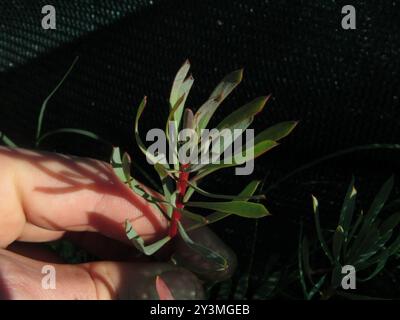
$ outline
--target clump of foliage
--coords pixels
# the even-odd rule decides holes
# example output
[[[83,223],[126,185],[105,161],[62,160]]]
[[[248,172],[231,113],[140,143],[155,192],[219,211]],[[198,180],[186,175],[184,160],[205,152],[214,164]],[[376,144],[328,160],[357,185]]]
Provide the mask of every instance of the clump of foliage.
[[[394,181],[392,176],[380,189],[366,214],[362,212],[355,218],[357,192],[354,186],[354,177],[351,181],[344,199],[337,227],[327,240],[320,223],[318,198],[312,196],[316,231],[320,246],[327,260],[327,266],[318,266],[318,271],[310,266],[310,247],[307,237],[300,235],[298,257],[300,279],[305,299],[311,299],[315,294],[320,293],[322,299],[328,299],[334,295],[338,295],[348,298],[363,298],[359,295],[355,296],[341,289],[341,283],[343,278],[342,267],[347,265],[354,267],[357,273],[356,279],[359,283],[371,280],[383,270],[389,258],[396,256],[400,249],[400,236],[395,232],[400,226],[400,212],[394,213],[384,219],[380,215],[388,199],[393,187]],[[312,285],[311,290],[307,289],[307,281]],[[319,278],[315,279],[315,274],[319,274]]]
[[[254,137],[252,151],[245,150],[242,162],[232,158],[221,163],[195,164],[190,162],[169,165],[162,154],[156,156],[148,151],[139,134],[139,122],[147,102],[146,96],[142,101],[138,109],[135,121],[135,138],[140,149],[152,163],[160,179],[163,192],[161,196],[150,194],[131,176],[130,163],[130,158],[126,152],[121,156],[119,148],[114,148],[112,164],[118,176],[136,193],[153,203],[170,222],[169,232],[163,239],[151,244],[145,244],[143,240],[134,229],[130,222],[126,220],[126,229],[127,235],[138,249],[147,255],[154,253],[179,234],[188,246],[215,264],[217,270],[223,270],[228,268],[226,258],[211,249],[194,242],[189,236],[188,231],[210,224],[232,215],[236,215],[247,218],[261,218],[270,214],[263,204],[254,201],[264,199],[264,195],[254,195],[261,181],[251,181],[238,196],[215,194],[205,191],[198,186],[203,178],[220,169],[239,165],[252,160],[277,146],[279,140],[285,137],[293,130],[298,122],[292,121],[282,122],[263,131]],[[171,136],[169,130],[176,130],[176,136],[179,129],[191,129],[198,132],[206,128],[213,115],[224,100],[242,80],[243,70],[238,70],[230,73],[219,83],[205,103],[195,113],[190,109],[185,107],[185,103],[194,80],[192,76],[188,76],[190,65],[187,60],[178,72],[173,83],[169,100],[170,110],[165,131],[167,137]],[[235,129],[246,130],[251,124],[255,116],[262,111],[269,97],[259,97],[241,107],[229,115],[215,127],[220,130],[227,129],[233,133]],[[210,151],[203,148],[204,139],[209,139],[210,135],[205,137],[200,134],[198,140],[192,141],[191,147],[198,145],[199,154]],[[196,192],[203,196],[219,200],[207,202],[193,202],[189,199]],[[197,208],[216,211],[206,216],[193,212],[191,208]],[[183,146],[169,141],[169,148],[177,155]],[[187,230],[182,223],[181,217],[183,217],[192,222]],[[234,143],[234,138],[215,156],[220,156],[226,148]],[[170,122],[174,124],[170,129]]]

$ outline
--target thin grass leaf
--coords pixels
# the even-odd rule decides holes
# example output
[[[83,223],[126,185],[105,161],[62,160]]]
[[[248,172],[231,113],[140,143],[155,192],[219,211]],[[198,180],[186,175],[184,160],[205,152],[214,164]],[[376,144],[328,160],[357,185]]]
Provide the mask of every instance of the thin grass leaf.
[[[44,115],[49,101],[54,95],[62,85],[73,69],[79,58],[80,57],[76,57],[70,67],[61,80],[49,95],[44,101],[41,107],[39,115],[37,124],[36,139],[36,143],[37,145],[39,138],[40,140],[42,128]]]
[[[302,264],[304,272],[307,277],[311,283],[313,283],[312,276],[311,278],[312,271],[310,265],[310,257],[309,244],[308,240],[306,236],[304,236],[302,242],[303,240],[302,247],[302,260],[303,258]]]
[[[374,199],[368,212],[365,217],[364,222],[362,228],[360,232],[360,236],[364,236],[362,235],[367,231],[369,227],[375,220],[377,216],[384,206],[393,188],[394,182],[394,178],[392,175],[383,185],[378,193]]]
[[[316,197],[312,196],[314,214],[315,226],[316,226],[317,234],[320,244],[325,254],[333,264],[334,260],[329,250],[325,240],[322,233],[321,224],[320,226],[319,212],[318,201]]]
[[[304,297],[306,300],[308,297],[308,291],[304,275],[303,258],[303,223],[301,223],[300,226],[299,239],[299,243],[297,255],[298,259],[298,267],[300,283],[301,285]]]
[[[60,129],[55,130],[48,132],[47,132],[37,139],[36,144],[36,146],[38,146],[46,139],[52,136],[60,134],[71,134],[69,133],[81,135],[97,141],[99,141],[107,145],[111,144],[105,140],[98,135],[90,131],[74,128],[62,128]]]

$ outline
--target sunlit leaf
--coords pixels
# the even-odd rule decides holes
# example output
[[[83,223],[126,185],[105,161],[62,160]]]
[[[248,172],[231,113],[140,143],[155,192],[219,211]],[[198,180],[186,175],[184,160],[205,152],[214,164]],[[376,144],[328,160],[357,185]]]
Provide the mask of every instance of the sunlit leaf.
[[[191,207],[198,207],[200,208],[214,210],[219,212],[232,214],[248,218],[259,218],[264,217],[270,215],[270,214],[263,204],[241,201],[233,201],[229,202],[188,202],[187,205]]]
[[[285,121],[287,122],[282,122],[272,126],[263,131],[257,135],[256,141],[256,143],[258,139],[259,141],[266,140],[278,141],[287,136],[292,132],[299,122],[295,121]]]
[[[211,118],[219,106],[223,101],[233,90],[237,85],[241,82],[243,74],[243,70],[237,70],[227,75],[218,85],[214,90],[207,101],[202,105],[196,113],[194,119],[196,126],[199,130],[206,128]]]
[[[46,108],[49,101],[54,95],[62,85],[71,72],[79,58],[80,57],[76,57],[70,67],[61,80],[49,95],[44,101],[41,107],[39,115],[37,125],[36,138],[36,142],[37,144],[41,136],[42,128],[43,124],[43,120]]]

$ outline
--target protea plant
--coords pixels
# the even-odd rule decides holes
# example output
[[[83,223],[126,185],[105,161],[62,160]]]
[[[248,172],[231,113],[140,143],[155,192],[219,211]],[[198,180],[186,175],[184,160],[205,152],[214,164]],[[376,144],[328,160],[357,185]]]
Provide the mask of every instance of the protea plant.
[[[137,144],[159,175],[163,192],[160,196],[147,192],[131,175],[130,158],[127,153],[121,154],[119,148],[114,148],[111,162],[116,173],[133,191],[150,201],[170,222],[169,232],[160,240],[151,244],[145,244],[130,222],[126,220],[126,232],[128,237],[138,249],[148,256],[154,253],[179,234],[188,246],[214,262],[218,270],[227,269],[226,259],[218,253],[193,241],[189,235],[190,231],[215,222],[232,215],[236,215],[247,218],[260,218],[269,215],[268,209],[258,200],[264,199],[264,195],[254,195],[260,183],[257,179],[246,186],[239,195],[230,195],[214,194],[199,188],[201,180],[213,172],[223,168],[246,164],[278,145],[278,141],[287,136],[296,127],[297,121],[283,122],[268,128],[247,141],[245,149],[232,150],[235,145],[242,147],[241,135],[251,124],[255,116],[262,111],[270,96],[257,98],[236,110],[219,123],[214,131],[203,132],[214,114],[225,99],[242,80],[243,70],[237,70],[227,75],[217,86],[206,101],[195,113],[184,105],[194,80],[189,73],[190,64],[187,60],[179,70],[173,83],[169,101],[169,114],[165,131],[168,143],[168,150],[179,160],[169,164],[165,151],[150,152],[151,147],[146,147],[139,134],[139,122],[148,100],[144,97],[137,111],[135,122],[135,137]],[[208,202],[194,202],[189,199],[196,192],[201,195],[216,200]],[[194,208],[215,211],[207,216],[191,211]],[[204,156],[214,159],[227,154],[221,162],[203,162]],[[180,140],[182,129],[189,129],[186,141]],[[183,160],[179,156],[184,151],[190,151],[188,156]],[[191,222],[185,227],[182,223],[182,217]],[[210,145],[220,147],[215,149]]]

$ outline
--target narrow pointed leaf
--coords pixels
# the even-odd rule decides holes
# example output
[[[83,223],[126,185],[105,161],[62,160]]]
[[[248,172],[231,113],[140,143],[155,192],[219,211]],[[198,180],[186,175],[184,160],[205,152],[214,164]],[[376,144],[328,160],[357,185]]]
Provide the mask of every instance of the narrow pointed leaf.
[[[172,239],[168,236],[154,243],[149,245],[145,245],[144,240],[137,234],[129,220],[126,220],[125,224],[125,228],[126,234],[129,240],[131,240],[134,246],[140,251],[146,255],[151,255],[153,254],[162,248],[167,242],[171,240]]]
[[[13,141],[4,134],[1,131],[0,133],[0,140],[3,141],[3,142],[6,146],[16,148],[17,146]]]
[[[313,203],[314,217],[317,233],[318,238],[321,246],[325,254],[333,264],[334,261],[333,258],[329,250],[325,240],[323,236],[321,227],[320,222],[319,215],[318,200],[313,195],[312,197]]]
[[[207,260],[212,261],[215,265],[215,270],[218,271],[223,271],[227,269],[228,268],[228,264],[227,259],[217,252],[214,251],[200,244],[193,241],[189,236],[183,227],[181,223],[179,223],[179,232],[182,238],[188,246],[197,252],[203,257]]]
[[[214,90],[207,101],[202,105],[196,113],[194,118],[196,126],[199,130],[206,128],[211,118],[219,106],[224,100],[234,89],[237,85],[241,82],[243,74],[243,70],[237,70],[227,75],[218,85]]]
[[[184,82],[186,78],[190,68],[190,63],[187,59],[178,71],[176,75],[171,89],[170,100],[170,104],[171,108],[174,106],[177,101],[181,96],[181,87]]]
[[[272,126],[263,131],[257,135],[256,141],[258,140],[262,141],[263,140],[267,140],[278,141],[287,136],[292,132],[297,125],[299,123],[296,121],[285,121],[287,122],[282,122]]]
[[[264,217],[270,215],[266,208],[262,204],[242,201],[232,201],[230,202],[188,202],[187,206],[193,207],[197,207],[205,209],[209,209],[225,213],[234,214],[242,217],[251,218],[259,218]]]
[[[221,130],[225,128],[232,128],[238,123],[242,121],[247,118],[251,118],[262,111],[265,105],[270,98],[270,94],[269,96],[259,97],[250,102],[236,110],[228,116],[217,125],[217,129]]]
[[[73,69],[79,58],[80,57],[76,57],[73,62],[72,64],[65,74],[61,80],[49,95],[44,101],[42,105],[40,110],[37,124],[36,139],[36,143],[37,143],[41,136],[43,121],[44,115],[49,101],[59,89],[62,85]]]

